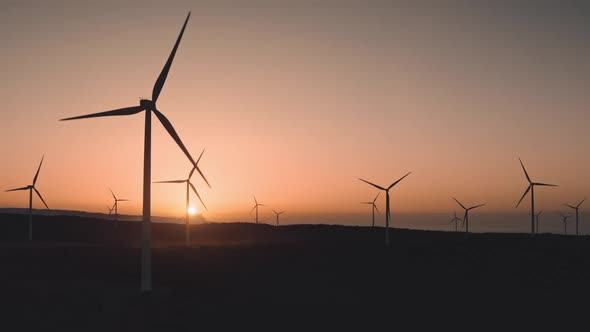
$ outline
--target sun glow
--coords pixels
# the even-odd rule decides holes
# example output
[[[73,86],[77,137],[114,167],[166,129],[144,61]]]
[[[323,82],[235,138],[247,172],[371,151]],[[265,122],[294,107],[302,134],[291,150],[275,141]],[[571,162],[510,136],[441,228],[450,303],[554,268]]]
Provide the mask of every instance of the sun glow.
[[[193,207],[189,207],[188,209],[188,213],[191,215],[194,215],[198,213],[198,212],[197,208]]]

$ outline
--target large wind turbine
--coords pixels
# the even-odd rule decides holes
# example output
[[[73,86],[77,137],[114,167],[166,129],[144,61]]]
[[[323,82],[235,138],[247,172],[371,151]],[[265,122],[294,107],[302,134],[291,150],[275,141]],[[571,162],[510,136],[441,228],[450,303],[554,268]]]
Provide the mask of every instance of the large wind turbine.
[[[189,215],[189,204],[190,202],[189,197],[190,189],[192,189],[202,203],[203,207],[207,210],[207,208],[204,203],[195,187],[190,180],[194,172],[197,168],[196,164],[190,172],[187,179],[180,180],[158,181],[153,183],[186,183],[186,197],[185,218],[185,222],[186,226],[185,231],[185,241],[187,246],[191,245],[190,244],[190,236]],[[197,166],[204,152],[204,149],[197,160]]]
[[[389,244],[389,232],[390,210],[390,203],[389,190],[391,189],[398,183],[410,174],[412,173],[410,172],[391,184],[387,189],[365,180],[360,178],[358,179],[378,189],[382,190],[386,192],[386,220],[385,239],[385,243],[387,247]]]
[[[114,199],[114,204],[112,210],[114,210],[115,214],[115,228],[119,227],[118,226],[118,202],[125,201],[131,201],[127,199],[120,199],[116,197],[116,196],[110,188],[109,189]]]
[[[255,210],[256,212],[256,224],[260,223],[259,222],[258,216],[259,218],[258,207],[261,206],[266,206],[266,205],[258,203],[255,196],[253,196],[254,198],[255,204],[250,213]]]
[[[576,235],[579,235],[579,208],[585,200],[585,197],[578,205],[574,206],[567,204],[563,204],[566,206],[571,208],[575,210],[576,222]]]
[[[282,211],[278,212],[273,209],[272,211],[276,214],[276,226],[279,226],[279,216],[287,211]]]
[[[450,221],[450,225],[451,224],[455,223],[455,232],[458,232],[458,221],[462,220],[461,219],[457,217],[456,212],[455,210],[454,215],[453,219]]]
[[[537,186],[552,186],[554,187],[558,185],[540,183],[536,182],[532,182],[520,158],[519,159],[520,163],[525,174],[526,178],[529,183],[529,185],[519,201],[518,202],[516,206],[517,208],[521,202],[530,190],[531,194],[531,235],[535,235],[535,221],[534,198],[534,187]]]
[[[361,204],[368,204],[372,206],[372,228],[374,228],[375,224],[375,210],[380,216],[380,213],[375,203],[380,194],[379,192],[376,197],[375,197],[373,201],[365,202],[361,202]]]
[[[567,215],[561,214],[563,225],[564,223],[564,235],[567,235],[567,219],[571,217],[571,215]]]
[[[42,197],[40,193],[36,188],[35,185],[37,181],[40,169],[43,162],[44,156],[43,156],[32,182],[32,184],[24,187],[6,190],[6,192],[26,190],[30,191],[29,192],[29,207],[28,230],[28,240],[32,242],[32,227],[33,229],[32,220],[32,196],[33,198],[32,192],[34,191],[41,200],[47,209],[50,209]]]
[[[464,206],[461,202],[459,202],[456,198],[452,197],[465,211],[463,221],[464,226],[465,224],[465,233],[467,234],[469,233],[468,228],[468,220],[469,222],[468,215],[469,211],[471,210],[485,205],[486,204],[481,204],[473,206],[468,208]]]
[[[108,116],[120,116],[137,114],[145,110],[144,155],[143,186],[143,207],[142,240],[141,289],[144,293],[151,291],[151,180],[151,114],[154,113],[158,119],[186,156],[190,161],[192,165],[196,165],[196,163],[182,142],[176,131],[170,122],[156,107],[156,103],[164,85],[191,13],[189,12],[174,46],[167,60],[165,65],[155,83],[152,93],[152,100],[140,99],[140,105],[123,108],[104,112],[68,118],[61,120],[70,120],[99,117]],[[206,179],[203,177],[204,181],[210,186]]]

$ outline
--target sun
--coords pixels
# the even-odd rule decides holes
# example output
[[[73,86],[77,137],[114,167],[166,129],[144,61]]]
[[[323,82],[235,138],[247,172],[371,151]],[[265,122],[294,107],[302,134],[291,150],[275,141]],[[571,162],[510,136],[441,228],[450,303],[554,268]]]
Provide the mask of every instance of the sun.
[[[194,215],[198,213],[198,212],[197,208],[193,207],[189,207],[188,209],[188,213],[191,215]]]

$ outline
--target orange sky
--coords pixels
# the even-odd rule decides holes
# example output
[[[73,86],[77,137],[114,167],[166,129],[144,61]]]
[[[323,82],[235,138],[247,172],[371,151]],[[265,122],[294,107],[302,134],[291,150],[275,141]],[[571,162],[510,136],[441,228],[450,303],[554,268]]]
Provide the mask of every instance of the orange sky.
[[[61,122],[60,118],[136,105],[139,97],[148,97],[189,8],[193,13],[158,104],[195,157],[206,147],[201,166],[214,188],[209,189],[196,177],[194,181],[210,210],[204,216],[212,221],[247,217],[255,193],[261,202],[296,213],[353,213],[367,210],[357,202],[370,199],[377,193],[356,177],[386,185],[410,171],[414,172],[392,192],[392,210],[402,213],[445,212],[456,209],[451,194],[468,204],[486,202],[488,212],[514,211],[514,206],[527,185],[517,160],[520,155],[534,180],[556,183],[561,187],[536,190],[537,206],[557,210],[562,203],[577,201],[587,195],[590,182],[588,146],[590,59],[588,9],[562,3],[524,2],[517,6],[464,1],[451,4],[370,1],[366,2],[301,1],[201,2],[135,3],[30,2],[0,4],[1,71],[0,185],[4,190],[29,184],[43,153],[46,157],[37,186],[51,208],[102,211],[111,200],[107,187],[133,201],[119,207],[122,214],[140,214],[142,193],[143,115]],[[183,179],[191,168],[188,161],[158,122],[153,122],[152,180]],[[152,210],[155,215],[172,216],[184,214],[184,187],[180,185],[152,185]],[[0,193],[0,207],[26,207],[28,202],[26,193]],[[527,200],[518,210],[529,209]]]

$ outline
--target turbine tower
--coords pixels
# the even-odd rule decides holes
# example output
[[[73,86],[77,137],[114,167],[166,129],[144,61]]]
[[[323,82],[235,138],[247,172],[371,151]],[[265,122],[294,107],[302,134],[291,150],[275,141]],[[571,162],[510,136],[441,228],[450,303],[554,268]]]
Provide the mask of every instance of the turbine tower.
[[[519,159],[519,160],[527,180],[529,183],[529,185],[520,199],[517,204],[516,207],[518,207],[521,202],[530,190],[531,194],[531,235],[535,235],[535,220],[534,197],[534,187],[537,186],[549,186],[556,187],[557,185],[541,183],[537,182],[532,182],[520,158]]]
[[[131,201],[127,199],[118,199],[111,189],[109,188],[110,191],[114,199],[114,204],[112,209],[114,210],[115,214],[115,228],[119,227],[118,226],[118,202],[125,201]]]
[[[29,211],[28,226],[28,240],[32,242],[32,232],[33,228],[32,221],[32,199],[33,197],[32,192],[34,191],[41,200],[47,209],[50,209],[35,186],[38,178],[39,172],[43,162],[44,156],[43,156],[33,179],[32,184],[24,187],[6,190],[6,192],[16,191],[20,191],[29,190],[29,206],[28,213]]]
[[[563,204],[566,206],[575,210],[576,222],[576,234],[578,237],[579,233],[579,208],[585,200],[585,197],[578,205],[574,206],[567,204]]]
[[[154,85],[151,100],[145,99],[140,99],[140,105],[123,108],[104,112],[62,119],[63,121],[108,116],[118,116],[133,115],[145,111],[144,152],[143,183],[143,207],[142,230],[141,279],[141,288],[142,292],[150,292],[152,287],[151,276],[151,164],[151,115],[154,113],[163,126],[174,140],[190,161],[194,167],[196,163],[181,140],[176,131],[168,119],[157,108],[156,103],[164,85],[182,37],[191,14],[189,12],[173,48],[163,68]],[[206,179],[203,177],[206,183],[210,186]]]
[[[379,192],[376,197],[375,197],[373,201],[365,202],[361,202],[361,204],[368,204],[372,206],[372,228],[374,228],[375,224],[375,210],[380,216],[380,213],[375,203],[380,194]]]
[[[481,204],[467,208],[460,202],[456,199],[457,198],[452,197],[465,211],[463,221],[463,223],[465,227],[465,232],[466,236],[469,232],[468,229],[468,220],[469,222],[468,215],[469,211],[485,205],[486,204]]]
[[[282,211],[278,212],[273,209],[272,211],[276,214],[276,226],[279,226],[279,216],[287,211]]]
[[[387,189],[365,180],[360,178],[358,179],[378,189],[382,190],[386,192],[386,217],[385,238],[385,245],[389,247],[389,222],[391,217],[390,216],[390,202],[389,191],[397,184],[410,174],[412,173],[408,171],[408,173],[396,181],[391,184]]]
[[[564,235],[567,235],[567,219],[571,217],[571,215],[565,215],[562,213],[560,213],[562,218],[562,221],[564,225]]]
[[[253,196],[254,198],[255,204],[250,213],[255,210],[256,212],[256,224],[260,223],[259,222],[259,216],[258,207],[261,206],[268,206],[263,204],[258,203],[255,196]]]
[[[189,195],[191,188],[198,198],[205,209],[208,210],[195,187],[190,181],[193,174],[196,169],[202,174],[200,170],[198,170],[198,164],[204,152],[204,148],[195,165],[190,172],[187,179],[178,180],[162,181],[158,181],[153,183],[186,183],[186,196],[185,219],[185,225],[186,223],[185,232],[185,238],[186,246],[190,246],[190,238],[189,215],[189,206],[190,200]]]
[[[454,215],[453,219],[450,221],[450,225],[451,224],[455,223],[455,232],[458,232],[458,221],[461,220],[461,219],[457,217],[456,212],[455,210]]]

